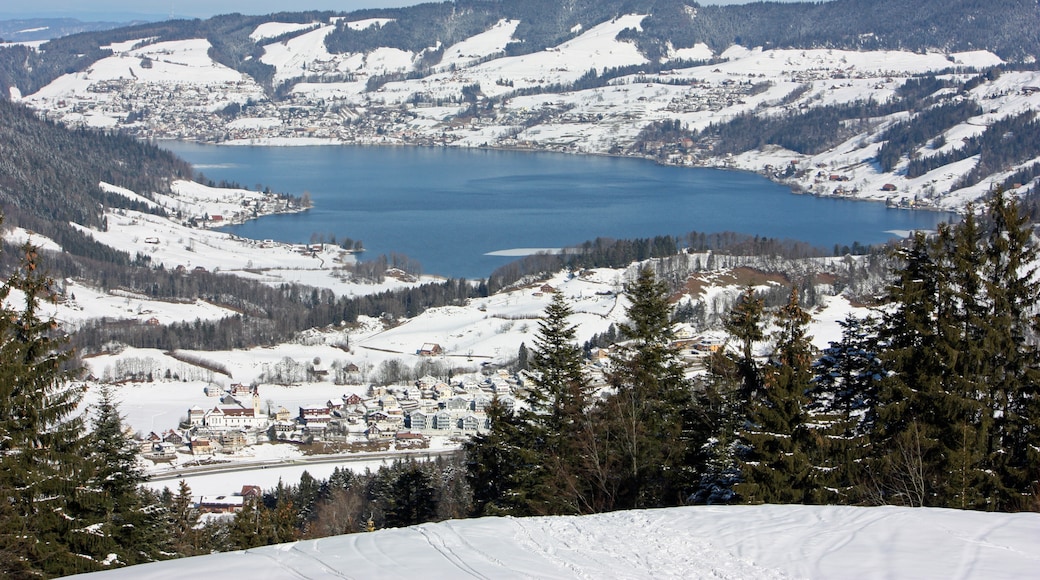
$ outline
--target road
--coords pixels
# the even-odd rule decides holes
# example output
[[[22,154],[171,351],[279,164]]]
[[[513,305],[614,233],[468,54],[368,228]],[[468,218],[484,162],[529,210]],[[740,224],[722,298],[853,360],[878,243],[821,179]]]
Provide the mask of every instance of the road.
[[[216,474],[250,471],[269,468],[334,463],[348,463],[411,458],[422,460],[428,460],[434,457],[449,456],[459,452],[459,449],[448,449],[434,450],[422,449],[421,450],[395,451],[368,453],[346,453],[317,455],[288,459],[244,461],[231,461],[219,464],[199,465],[181,465],[169,471],[158,473],[149,477],[148,482],[176,481],[188,477]]]

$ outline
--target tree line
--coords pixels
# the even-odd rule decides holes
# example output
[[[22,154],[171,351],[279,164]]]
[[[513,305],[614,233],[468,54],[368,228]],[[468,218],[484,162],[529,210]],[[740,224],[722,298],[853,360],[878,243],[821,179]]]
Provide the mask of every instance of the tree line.
[[[709,358],[704,377],[686,378],[671,339],[667,288],[646,268],[629,288],[628,323],[619,327],[620,349],[612,356],[607,395],[591,400],[566,303],[558,297],[547,310],[530,360],[537,379],[524,407],[512,413],[494,408],[491,432],[474,438],[466,447],[476,514],[560,514],[703,503],[834,503],[860,505],[890,504],[1004,511],[1040,510],[1037,466],[1040,437],[1040,374],[1035,240],[1016,204],[997,191],[980,217],[969,213],[961,224],[943,227],[932,239],[918,233],[898,254],[901,260],[875,316],[846,318],[841,339],[817,354],[807,333],[810,318],[795,287],[786,303],[769,315],[762,298],[748,288],[723,323],[731,340]]]

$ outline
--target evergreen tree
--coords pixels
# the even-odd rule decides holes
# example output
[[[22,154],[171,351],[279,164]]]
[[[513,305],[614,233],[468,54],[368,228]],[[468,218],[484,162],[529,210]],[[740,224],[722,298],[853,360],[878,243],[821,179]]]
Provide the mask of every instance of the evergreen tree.
[[[1036,279],[1038,254],[1029,224],[1014,200],[1009,199],[998,188],[987,205],[990,224],[986,250],[985,287],[992,306],[984,324],[983,347],[988,353],[991,372],[988,378],[987,413],[992,413],[994,423],[986,450],[989,466],[996,473],[998,484],[991,510],[1024,510],[1038,490],[1040,451],[1040,353],[1037,346],[1038,326],[1036,306],[1040,301],[1040,280]]]
[[[146,479],[137,462],[137,445],[126,431],[111,389],[106,385],[101,387],[100,398],[94,409],[93,430],[90,434],[87,457],[90,476],[86,487],[77,494],[78,506],[84,517],[93,520],[94,530],[90,542],[79,543],[73,547],[77,553],[93,554],[96,559],[107,559],[110,565],[129,565],[157,560],[168,546],[169,540],[163,522],[163,514],[156,498],[140,486]],[[84,536],[73,536],[75,540]]]
[[[389,527],[402,527],[419,524],[433,520],[437,512],[436,493],[431,476],[423,466],[414,461],[409,461],[400,467],[390,487],[385,514],[385,524]]]
[[[895,279],[888,289],[888,300],[892,305],[885,315],[881,333],[883,363],[888,372],[880,383],[877,427],[873,434],[874,453],[867,471],[872,477],[868,492],[877,502],[918,506],[934,504],[943,473],[940,466],[945,453],[936,427],[939,410],[947,407],[941,403],[950,386],[949,330],[950,298],[947,277],[936,257],[933,246],[923,233],[916,232],[909,246],[899,251],[903,265],[895,271]]]
[[[743,292],[723,323],[728,334],[739,342],[740,356],[731,360],[740,378],[740,400],[748,401],[762,388],[762,378],[754,356],[754,343],[764,340],[764,299],[756,296],[753,288],[749,286]],[[715,361],[721,365],[722,361]]]
[[[821,498],[816,468],[811,461],[824,452],[818,436],[809,423],[807,394],[811,387],[813,351],[810,339],[806,332],[811,316],[799,305],[797,288],[793,288],[787,305],[780,309],[776,318],[778,328],[774,335],[775,347],[769,361],[763,372],[764,384],[761,394],[749,403],[746,427],[740,432],[748,448],[742,462],[744,481],[736,485],[736,491],[749,503],[818,503]]]
[[[485,410],[490,427],[488,432],[475,435],[463,446],[466,457],[466,478],[473,492],[473,513],[478,516],[489,515],[530,515],[527,494],[534,486],[526,483],[539,469],[537,459],[523,423],[495,397]]]
[[[192,556],[202,553],[201,536],[200,532],[196,529],[199,524],[199,512],[195,506],[192,495],[192,491],[186,481],[182,479],[179,483],[177,492],[171,496],[167,504],[166,511],[168,518],[171,541],[173,551],[180,556]]]
[[[692,386],[687,378],[676,347],[672,343],[673,334],[670,321],[671,308],[667,286],[656,279],[652,269],[644,267],[627,290],[629,306],[626,312],[629,321],[619,327],[625,340],[612,360],[612,370],[608,379],[615,392],[598,406],[593,420],[607,453],[604,457],[610,468],[605,470],[616,480],[612,487],[616,490],[612,509],[657,507],[683,503],[695,487],[695,476],[685,466],[692,446],[699,447],[701,442],[689,440],[692,430],[687,429],[692,413]]]
[[[855,504],[863,501],[863,491],[860,487],[866,478],[862,470],[863,461],[870,453],[870,437],[877,419],[878,389],[884,370],[878,354],[879,347],[877,342],[878,322],[872,318],[860,318],[850,315],[838,323],[842,328],[841,340],[831,342],[829,346],[813,364],[814,376],[809,396],[810,410],[814,417],[814,422],[821,424],[820,432],[826,434],[829,452],[818,459],[820,467],[824,468],[821,479],[828,488],[836,490],[842,502]]]
[[[530,361],[534,385],[527,392],[525,409],[519,416],[535,447],[532,451],[538,455],[537,471],[530,475],[536,487],[530,492],[531,512],[545,514],[579,513],[588,510],[590,503],[581,480],[581,453],[577,448],[588,425],[585,412],[590,404],[591,389],[583,370],[583,351],[575,341],[576,327],[569,322],[572,312],[562,294],[556,293],[540,321]]]
[[[74,372],[66,366],[72,354],[65,346],[66,340],[53,320],[41,319],[38,314],[39,302],[50,296],[51,282],[39,272],[36,250],[27,244],[22,249],[21,266],[0,288],[0,460],[0,543],[6,556],[0,559],[0,573],[10,577],[68,574],[96,569],[100,563],[71,553],[69,547],[73,537],[81,538],[91,533],[70,506],[84,487],[84,423],[77,411],[82,389],[69,384]],[[20,291],[24,306],[21,310],[11,310],[7,305],[16,298],[15,290]]]

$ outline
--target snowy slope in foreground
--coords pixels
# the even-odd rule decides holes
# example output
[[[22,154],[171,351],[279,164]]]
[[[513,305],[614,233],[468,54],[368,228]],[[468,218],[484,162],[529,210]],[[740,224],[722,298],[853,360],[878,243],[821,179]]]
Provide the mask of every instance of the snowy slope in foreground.
[[[229,575],[247,578],[574,578],[987,578],[1032,578],[1040,568],[1040,514],[998,514],[936,509],[793,506],[728,506],[620,512],[583,517],[493,518],[455,521],[323,539],[127,568],[98,574],[104,578],[165,579]]]

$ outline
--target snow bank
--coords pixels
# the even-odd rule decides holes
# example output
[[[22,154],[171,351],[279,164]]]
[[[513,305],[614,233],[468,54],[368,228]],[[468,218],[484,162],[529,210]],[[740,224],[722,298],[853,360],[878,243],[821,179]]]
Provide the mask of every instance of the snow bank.
[[[807,577],[825,579],[972,578],[1022,578],[1035,576],[1040,560],[1035,543],[1040,534],[1040,518],[1035,514],[1002,514],[918,508],[759,505],[755,506],[696,507],[618,512],[581,517],[489,518],[453,521],[308,541],[139,566],[96,574],[100,578],[166,579],[225,574],[247,577],[447,578],[461,575],[482,578],[745,578],[768,579]]]

